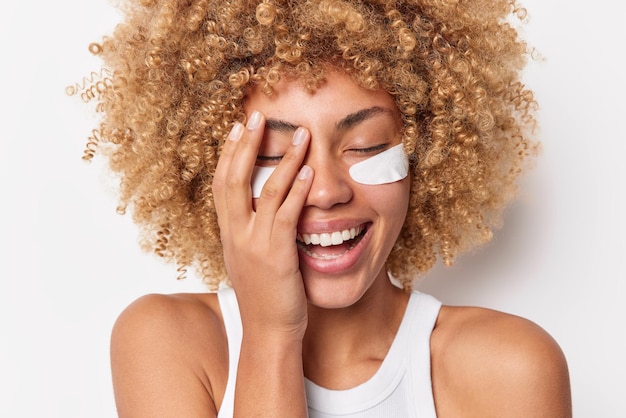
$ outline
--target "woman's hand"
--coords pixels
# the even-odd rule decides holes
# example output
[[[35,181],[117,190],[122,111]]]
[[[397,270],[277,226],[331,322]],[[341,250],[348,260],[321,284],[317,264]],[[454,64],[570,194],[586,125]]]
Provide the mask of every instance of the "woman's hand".
[[[234,125],[220,155],[213,182],[213,191],[224,254],[226,268],[238,299],[244,332],[258,332],[267,335],[278,335],[285,333],[302,338],[307,322],[306,298],[300,270],[296,238],[298,220],[312,182],[313,172],[309,166],[301,166],[309,143],[310,135],[306,129],[300,127],[294,134],[292,144],[263,188],[260,198],[253,204],[251,185],[251,176],[263,136],[265,120],[261,112],[253,112],[246,127],[239,123]]]

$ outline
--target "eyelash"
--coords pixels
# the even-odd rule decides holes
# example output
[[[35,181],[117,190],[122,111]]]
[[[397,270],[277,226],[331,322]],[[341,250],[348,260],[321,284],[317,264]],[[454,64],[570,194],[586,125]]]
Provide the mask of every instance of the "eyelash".
[[[389,145],[385,143],[381,144],[370,147],[364,148],[358,148],[350,149],[350,151],[353,151],[359,153],[369,153],[382,150],[386,148]]]
[[[348,150],[358,153],[370,153],[382,150],[387,148],[388,144],[384,143],[386,144],[381,144],[370,147],[364,148],[355,148]],[[269,162],[279,162],[284,156],[270,156],[258,155],[257,158],[258,161]]]
[[[257,158],[258,161],[271,162],[276,162],[280,161],[283,157],[284,156],[268,156],[258,155]]]

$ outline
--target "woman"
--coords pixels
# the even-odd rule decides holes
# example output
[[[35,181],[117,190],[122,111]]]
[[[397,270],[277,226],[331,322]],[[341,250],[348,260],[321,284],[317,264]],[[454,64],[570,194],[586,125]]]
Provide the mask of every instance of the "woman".
[[[131,207],[135,221],[145,229],[145,245],[170,261],[196,269],[215,293],[146,296],[135,301],[119,317],[112,334],[111,360],[116,401],[120,417],[150,416],[421,417],[571,417],[567,364],[556,342],[538,326],[522,318],[480,308],[442,306],[436,299],[412,290],[413,281],[432,267],[438,256],[450,265],[455,255],[489,239],[503,209],[514,194],[516,179],[533,150],[533,96],[518,79],[528,49],[506,18],[524,11],[509,1],[232,1],[228,2],[147,0],[124,3],[125,17],[113,35],[91,49],[102,56],[111,77],[84,92],[97,100],[104,117],[86,156],[91,157],[96,145],[110,156],[111,169],[121,175],[121,210]]]

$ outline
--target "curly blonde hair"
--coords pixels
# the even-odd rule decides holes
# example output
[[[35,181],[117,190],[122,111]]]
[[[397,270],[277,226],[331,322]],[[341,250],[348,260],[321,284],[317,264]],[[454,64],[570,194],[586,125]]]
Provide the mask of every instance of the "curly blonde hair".
[[[394,98],[403,120],[403,143],[411,158],[411,185],[409,211],[403,227],[388,260],[388,269],[408,290],[417,276],[429,270],[439,257],[449,265],[458,254],[490,239],[494,228],[499,226],[503,209],[515,194],[517,178],[537,144],[530,138],[535,124],[533,94],[519,79],[530,52],[512,22],[523,20],[525,12],[514,0],[304,0],[263,0],[257,3],[249,0],[141,0],[121,2],[123,17],[111,36],[89,46],[92,53],[102,56],[105,72],[82,90],[83,100],[95,100],[103,118],[88,143],[85,158],[90,160],[96,151],[106,154],[112,171],[120,175],[120,211],[131,209],[134,221],[141,227],[143,247],[182,267],[192,267],[212,290],[227,282],[211,185],[221,146],[234,122],[244,121],[243,104],[248,86],[259,84],[268,95],[281,76],[297,76],[311,91],[324,82],[324,68],[331,66],[347,72],[358,84],[369,89],[383,88]]]

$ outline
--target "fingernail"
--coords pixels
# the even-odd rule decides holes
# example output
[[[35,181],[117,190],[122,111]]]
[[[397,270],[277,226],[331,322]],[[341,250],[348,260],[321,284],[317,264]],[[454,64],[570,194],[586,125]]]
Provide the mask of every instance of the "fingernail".
[[[246,126],[248,130],[253,130],[259,127],[261,121],[261,117],[262,117],[261,113],[257,111],[254,111],[251,115],[251,116]]]
[[[298,175],[298,179],[303,180],[304,180],[311,176],[312,172],[312,170],[310,166],[304,165],[300,170]]]
[[[295,132],[292,139],[292,144],[295,146],[300,145],[305,139],[308,133],[307,133],[306,129],[299,127]]]
[[[228,140],[233,141],[237,141],[241,138],[243,131],[243,126],[240,122],[235,122],[227,138]]]

